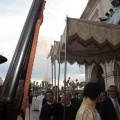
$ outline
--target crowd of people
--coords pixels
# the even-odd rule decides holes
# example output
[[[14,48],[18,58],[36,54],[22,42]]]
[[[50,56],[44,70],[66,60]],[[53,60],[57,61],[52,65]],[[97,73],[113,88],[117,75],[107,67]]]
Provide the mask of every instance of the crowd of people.
[[[31,109],[34,111],[39,111],[39,115],[41,110],[41,109],[44,103],[46,103],[45,94],[45,93],[43,90],[42,92],[34,93],[30,95],[29,100],[29,104],[31,105]]]
[[[101,91],[101,90],[100,86],[96,83],[89,82],[91,83],[87,83],[82,93],[76,94],[78,93],[71,93],[70,91],[66,91],[65,93],[59,95],[59,99],[60,100],[56,101],[55,91],[51,90],[49,90],[45,92],[33,97],[32,100],[32,110],[39,110],[39,120],[120,120],[120,104],[119,93],[116,86],[114,85],[110,85],[108,89],[108,91]]]

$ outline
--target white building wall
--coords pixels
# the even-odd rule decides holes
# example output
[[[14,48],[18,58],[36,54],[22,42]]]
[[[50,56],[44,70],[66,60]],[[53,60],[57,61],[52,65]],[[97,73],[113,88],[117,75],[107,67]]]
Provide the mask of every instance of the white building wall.
[[[96,0],[96,2],[92,2],[95,4],[93,5],[94,4],[89,4],[92,5],[88,7],[89,9],[90,10],[85,9],[81,18],[84,19],[86,19],[96,21],[100,21],[99,18],[101,17],[105,17],[105,13],[110,11],[108,10],[112,8],[114,9],[114,8],[111,3],[111,0]],[[118,78],[119,80],[118,74],[117,76],[117,71],[115,69],[115,63],[111,61],[108,65],[108,63],[104,64],[101,64],[101,66],[104,72],[103,75],[105,82],[106,91],[107,89],[110,85],[115,85],[119,88],[117,89],[120,89],[119,84],[120,84]],[[91,78],[95,79],[95,76],[92,77],[91,74],[92,76],[92,72],[94,65],[93,63],[91,66],[87,66],[87,64],[85,68],[86,82],[92,81],[91,80]],[[88,2],[92,1],[94,0],[91,0]],[[91,6],[91,10],[90,8]]]
[[[87,19],[90,20],[99,21],[100,16],[101,17],[105,17],[105,13],[110,11],[109,10],[110,8],[114,8],[113,7],[110,0],[99,0],[99,1],[91,10],[89,16],[87,16]]]
[[[109,10],[109,9],[114,7],[112,6],[111,1],[112,0],[101,0],[103,8],[104,15],[105,17],[105,13],[110,11]]]

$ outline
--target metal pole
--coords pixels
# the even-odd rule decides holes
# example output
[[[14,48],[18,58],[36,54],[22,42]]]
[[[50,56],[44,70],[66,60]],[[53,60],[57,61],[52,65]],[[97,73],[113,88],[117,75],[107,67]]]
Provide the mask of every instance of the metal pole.
[[[53,62],[51,62],[51,67],[52,79],[52,90],[53,88]]]
[[[53,46],[52,44],[50,53],[51,59],[51,71],[52,83],[52,90],[53,88]]]
[[[25,80],[26,74],[26,69],[28,65],[31,49],[32,46],[35,29],[36,23],[40,14],[40,12],[42,9],[43,0],[34,0],[31,7],[25,23],[22,31],[17,45],[9,68],[6,76],[1,94],[0,99],[0,120],[16,120],[17,114],[18,116],[18,111],[21,103],[23,92],[23,88]],[[20,86],[19,86],[20,80],[21,80],[23,84],[20,84]],[[22,77],[22,81],[21,79]]]
[[[57,101],[57,93],[56,89],[57,91],[56,86],[56,61],[54,59],[54,79],[55,85],[54,83],[55,87],[54,85],[55,95],[55,101]]]
[[[106,91],[108,88],[107,79],[107,75],[106,64],[106,60],[104,65],[105,67],[105,73],[106,79],[105,79]]]
[[[27,18],[23,29],[20,37],[13,57],[8,71],[5,79],[4,86],[1,93],[1,98],[2,102],[7,102],[11,103],[14,102],[15,97],[18,85],[20,78],[20,74],[23,63],[25,58],[26,52],[28,48],[30,43],[32,43],[31,35],[34,33],[34,29],[35,29],[36,22],[38,18],[40,10],[42,7],[42,5],[43,1],[41,0],[34,0],[33,2]]]
[[[56,42],[54,40],[54,47],[53,51],[54,49],[53,54],[54,66],[54,83],[55,87],[54,85],[55,93],[55,101],[57,101],[57,95],[56,82],[56,53],[55,55],[56,48],[55,50],[56,46]]]
[[[60,42],[59,45],[59,58],[58,56],[59,62],[58,60],[59,64],[58,75],[58,81],[57,94],[57,102],[58,104],[59,92],[59,87],[60,75]]]
[[[118,66],[117,61],[115,63],[117,71],[117,87],[120,92],[120,88],[119,75]]]
[[[67,67],[67,30],[68,18],[66,18],[66,35],[65,48],[65,63],[64,76],[64,96],[66,92],[66,81]],[[65,120],[65,104],[64,107],[64,111],[63,120]]]
[[[56,89],[56,61],[54,61],[54,77],[55,87],[55,91]]]

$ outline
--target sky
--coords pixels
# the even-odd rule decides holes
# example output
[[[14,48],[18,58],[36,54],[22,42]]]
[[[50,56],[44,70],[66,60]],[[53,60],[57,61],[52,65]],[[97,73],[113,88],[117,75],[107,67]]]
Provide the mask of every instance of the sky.
[[[66,23],[65,21],[67,16],[70,17],[76,18],[80,18],[81,15],[87,4],[88,0],[46,0],[46,4],[45,6],[43,23],[40,29],[36,52],[33,69],[31,79],[32,81],[36,80],[41,81],[43,80],[51,82],[51,62],[50,58],[47,59],[51,46],[52,44],[53,46],[54,41],[59,41],[64,29]],[[6,57],[7,57],[8,61],[2,64],[0,64],[0,77],[4,80],[12,58],[17,44],[22,30],[27,16],[31,5],[33,0],[1,0],[0,3],[0,50],[0,54]],[[77,79],[80,81],[84,81],[85,79],[85,74],[84,66],[78,67],[80,66],[76,64],[72,65],[67,64],[67,78],[70,77],[72,81],[73,80]],[[60,74],[60,78],[61,82],[61,84],[64,78],[64,64],[65,63],[61,64]],[[56,72],[56,78],[58,78],[58,72]],[[56,66],[56,70],[58,70],[58,63]]]

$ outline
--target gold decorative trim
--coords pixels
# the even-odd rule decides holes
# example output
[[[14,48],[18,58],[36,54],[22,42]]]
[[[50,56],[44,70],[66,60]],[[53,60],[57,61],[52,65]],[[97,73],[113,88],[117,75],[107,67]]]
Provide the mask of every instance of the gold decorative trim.
[[[115,46],[111,44],[108,40],[106,40],[102,43],[97,42],[92,35],[89,39],[85,40],[84,40],[76,33],[73,35],[68,37],[68,42],[66,43],[71,44],[73,41],[74,43],[77,39],[79,43],[85,47],[86,47],[92,43],[95,43],[93,44],[97,46],[95,47],[99,47],[97,48],[102,49],[106,47],[107,45],[111,50],[115,51],[119,49],[120,49],[120,42],[116,45]]]

